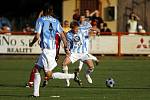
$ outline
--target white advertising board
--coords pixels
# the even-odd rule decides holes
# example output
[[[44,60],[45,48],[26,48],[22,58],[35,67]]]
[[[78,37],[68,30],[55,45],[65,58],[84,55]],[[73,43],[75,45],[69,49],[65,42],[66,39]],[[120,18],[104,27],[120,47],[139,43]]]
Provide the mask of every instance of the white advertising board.
[[[29,47],[29,42],[32,41],[33,37],[34,36],[26,35],[0,35],[0,49],[1,47],[0,52],[2,54],[40,54],[41,52],[41,50],[39,46],[38,41],[33,47]],[[117,54],[118,50],[118,40],[117,42],[118,37],[116,36],[100,36],[98,37],[91,37],[89,43],[89,52],[93,54]],[[62,46],[60,49],[60,53],[64,54],[64,50]]]
[[[33,37],[34,36],[28,35],[0,35],[0,54],[39,54],[41,53],[41,49],[40,49],[38,41],[33,47],[29,47],[29,42],[32,41]],[[150,54],[150,36],[146,36],[136,35],[132,36],[124,35],[125,36],[121,36],[121,54]],[[97,36],[95,37],[91,37],[89,43],[89,52],[92,54],[118,54],[118,36]],[[64,50],[61,46],[60,53],[63,54],[64,54]]]
[[[33,47],[29,47],[29,42],[32,41],[33,37],[34,36],[26,35],[0,35],[0,53],[3,54],[38,54],[42,51],[41,50],[39,47],[38,41]]]
[[[150,36],[143,36],[139,35],[135,35],[133,36],[122,36],[121,39],[121,53],[124,54],[150,54]]]
[[[93,54],[117,54],[118,52],[118,37],[116,36],[98,36],[100,37],[97,36],[95,37],[91,37],[90,41],[89,52]]]

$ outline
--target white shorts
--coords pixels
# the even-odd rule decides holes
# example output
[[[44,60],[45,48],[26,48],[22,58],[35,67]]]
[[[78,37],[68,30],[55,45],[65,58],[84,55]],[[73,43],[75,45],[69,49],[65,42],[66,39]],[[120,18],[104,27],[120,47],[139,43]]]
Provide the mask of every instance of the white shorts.
[[[69,57],[72,63],[76,62],[77,60],[86,61],[84,60],[89,60],[90,59],[88,54],[86,53],[71,53],[70,57]]]
[[[47,49],[43,49],[42,53],[41,54],[38,59],[36,64],[41,68],[44,68],[45,72],[52,71],[57,65],[56,61],[55,60],[56,53],[56,49],[51,50]]]

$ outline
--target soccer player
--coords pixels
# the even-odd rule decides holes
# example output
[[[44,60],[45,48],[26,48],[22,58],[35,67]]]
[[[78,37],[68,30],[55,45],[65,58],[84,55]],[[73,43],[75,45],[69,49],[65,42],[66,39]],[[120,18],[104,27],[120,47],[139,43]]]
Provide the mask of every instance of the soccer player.
[[[85,16],[83,14],[82,16],[81,14],[79,23],[80,27],[79,26],[80,29],[82,34],[84,34],[85,38],[84,45],[86,45],[86,48],[88,52],[89,50],[89,32],[90,32],[92,27],[90,23],[85,20]],[[95,61],[96,65],[98,65],[99,61],[96,57],[91,54],[88,53],[89,59],[93,59],[91,60]],[[82,68],[83,64],[82,60],[81,62],[80,60],[78,70],[80,72]],[[87,77],[86,76],[87,80],[89,79],[90,80],[92,81],[88,81],[89,83],[93,83],[91,82],[93,81],[89,78],[88,77],[90,76],[86,75]]]
[[[44,16],[41,17],[37,19],[36,24],[35,30],[36,34],[33,39],[31,43],[29,43],[29,46],[32,47],[36,41],[40,38],[40,46],[42,50],[42,52],[37,61],[37,62],[34,67],[35,74],[34,81],[34,88],[33,97],[38,97],[39,95],[39,91],[41,79],[40,72],[42,68],[48,80],[52,78],[53,79],[57,78],[60,79],[74,79],[78,84],[81,81],[77,72],[76,72],[73,74],[68,74],[57,72],[54,73],[52,72],[53,70],[57,65],[56,60],[55,62],[56,50],[55,36],[57,32],[60,33],[62,40],[64,44],[66,54],[69,55],[70,53],[68,47],[67,49],[67,44],[65,35],[64,34],[61,26],[58,20],[53,17],[53,10],[49,5],[45,5],[43,12]]]
[[[55,39],[56,47],[56,55],[55,59],[57,62],[59,58],[59,54],[60,46],[61,38],[59,33],[56,33]],[[26,84],[26,87],[31,88],[29,87],[33,87],[34,78],[35,72],[35,67],[33,67],[31,71],[29,80]],[[46,80],[44,80],[42,87],[45,87],[48,83],[48,81]],[[45,78],[46,78],[46,77],[45,76]]]
[[[81,15],[80,17],[80,21],[78,23],[79,27],[78,28],[80,32],[83,36],[83,40],[85,41],[82,41],[83,49],[82,51],[86,52],[86,56],[89,56],[86,58],[94,61],[95,61],[96,65],[98,65],[99,61],[96,57],[88,53],[89,49],[89,33],[92,26],[91,25],[89,22],[85,21],[85,16]],[[90,76],[90,75],[92,72],[94,68],[95,67],[91,67],[91,66],[95,66],[91,64],[86,71],[86,75],[85,75],[88,82],[88,83],[92,84],[92,80]],[[82,68],[83,64],[83,61],[81,60],[79,60],[79,65],[77,69],[75,70],[78,72],[80,72]],[[67,78],[66,83],[67,85],[65,86],[69,87],[70,86],[70,82]],[[71,45],[73,44],[69,39],[68,41],[70,44],[70,48],[71,50],[73,46]],[[66,67],[66,74],[68,71],[68,67]]]
[[[61,38],[59,33],[56,33],[55,37],[56,49],[56,55],[55,59],[57,62],[59,58],[59,54],[60,46]],[[27,86],[28,88],[33,87],[33,84],[35,72],[35,68],[33,67],[31,71],[29,80],[26,84],[26,88]],[[46,80],[44,80],[42,87],[45,87],[48,83],[48,81]],[[38,18],[39,18],[45,15],[43,15],[43,10],[39,13]],[[46,77],[45,76],[45,78],[46,78]]]
[[[74,20],[71,24],[71,29],[67,34],[68,47],[70,47],[70,52],[71,52],[69,56],[66,56],[66,57],[63,63],[63,69],[64,73],[68,73],[68,64],[76,62],[78,60],[80,60],[86,64],[87,64],[88,68],[86,72],[86,75],[90,76],[88,75],[93,72],[94,66],[93,62],[90,58],[89,60],[88,51],[88,49],[86,44],[85,43],[86,34],[82,34],[82,32],[80,31],[82,31],[79,26],[79,23],[75,21]],[[67,82],[67,86],[70,86],[70,83],[68,78],[66,81]],[[79,84],[82,85],[82,83]]]

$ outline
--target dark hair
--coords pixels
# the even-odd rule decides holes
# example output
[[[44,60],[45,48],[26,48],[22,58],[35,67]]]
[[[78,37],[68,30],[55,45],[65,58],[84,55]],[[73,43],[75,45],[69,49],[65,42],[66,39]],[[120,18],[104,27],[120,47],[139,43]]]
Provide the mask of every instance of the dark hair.
[[[131,15],[136,13],[132,12],[131,12],[129,16],[129,19],[132,19],[133,16],[135,21],[136,17]]]
[[[107,23],[103,23],[103,27],[107,27]]]
[[[97,25],[97,21],[96,20],[92,20],[91,25],[93,26]]]
[[[46,3],[43,8],[43,15],[47,16],[48,15],[53,16],[54,15],[53,12],[53,6],[48,3]]]
[[[76,21],[72,21],[70,24],[70,28],[79,27],[79,23]]]

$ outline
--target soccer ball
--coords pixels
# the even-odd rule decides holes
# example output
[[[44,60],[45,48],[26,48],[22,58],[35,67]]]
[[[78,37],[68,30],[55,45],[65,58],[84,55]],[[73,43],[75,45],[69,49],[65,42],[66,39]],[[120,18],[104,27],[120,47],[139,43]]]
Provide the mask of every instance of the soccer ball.
[[[106,86],[110,88],[114,87],[115,82],[113,78],[108,78],[106,81]]]

